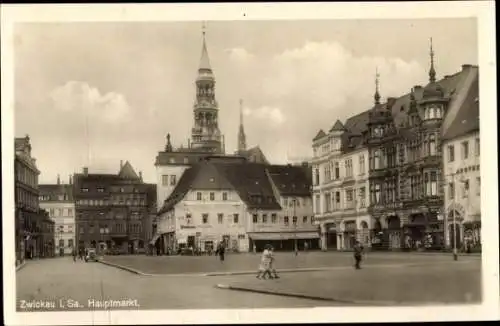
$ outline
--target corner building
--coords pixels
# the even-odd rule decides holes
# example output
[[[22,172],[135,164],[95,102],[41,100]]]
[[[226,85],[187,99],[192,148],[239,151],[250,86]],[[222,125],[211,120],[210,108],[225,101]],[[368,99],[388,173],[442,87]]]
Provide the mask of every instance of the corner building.
[[[321,130],[312,142],[315,154],[314,179],[315,216],[321,224],[324,249],[335,246],[339,249],[349,249],[344,239],[339,245],[340,233],[347,235],[346,230],[351,232],[350,238],[368,242],[373,249],[409,250],[440,249],[445,247],[444,217],[448,217],[450,209],[445,207],[444,185],[447,171],[443,171],[443,142],[450,129],[457,124],[461,112],[468,112],[477,96],[478,66],[463,65],[460,72],[437,81],[434,66],[434,54],[431,47],[431,66],[429,72],[429,83],[424,86],[414,86],[410,93],[397,98],[389,97],[385,103],[381,103],[377,77],[374,104],[371,108],[347,120],[343,139],[336,141],[334,135],[342,129],[340,122],[327,135]],[[365,202],[367,206],[368,221],[363,220],[360,213],[355,214],[358,222],[347,229],[345,225],[351,214],[344,209],[337,213],[335,205],[339,202],[345,205],[350,202],[349,184],[343,179],[336,179],[337,167],[342,170],[340,162],[354,147],[367,156],[368,178],[359,180],[365,185]],[[471,127],[454,136],[468,135],[475,130]],[[470,164],[459,171],[473,172],[472,167],[478,164]],[[351,169],[350,161],[344,159],[344,170]],[[365,226],[365,221],[370,229],[367,241]],[[471,219],[477,209],[471,209]],[[361,201],[361,191],[356,200]],[[361,209],[360,205],[355,205],[356,209]],[[342,200],[343,191],[346,198]],[[461,216],[466,214],[462,209]],[[334,241],[337,232],[337,243]],[[332,182],[326,181],[333,178]]]

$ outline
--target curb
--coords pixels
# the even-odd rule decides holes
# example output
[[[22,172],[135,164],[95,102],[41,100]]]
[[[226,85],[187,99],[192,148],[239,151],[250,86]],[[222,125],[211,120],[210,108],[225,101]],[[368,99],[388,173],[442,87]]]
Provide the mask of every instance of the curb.
[[[16,267],[16,272],[20,270],[26,266],[26,261],[21,264],[17,266]]]
[[[150,274],[144,273],[140,271],[124,266],[108,262],[107,262],[103,260],[98,260],[98,264],[99,263],[113,267],[127,271],[138,275],[147,276],[155,276],[155,274]]]
[[[360,305],[367,305],[372,306],[376,305],[393,306],[402,304],[402,302],[392,301],[377,301],[351,300],[339,299],[331,297],[316,296],[310,295],[301,294],[289,292],[280,292],[269,290],[264,290],[233,286],[222,284],[218,284],[214,286],[219,289],[233,290],[236,291],[248,292],[266,294],[279,296],[292,297],[296,298],[313,300],[318,301],[326,301],[340,303]]]
[[[290,273],[303,272],[326,271],[336,269],[352,269],[352,266],[337,266],[335,267],[324,267],[308,268],[286,269],[277,270],[277,272],[282,273]],[[256,273],[256,270],[249,271],[248,269],[248,271],[244,271],[224,272],[214,272],[203,274],[203,276],[220,276],[241,275],[252,275]]]

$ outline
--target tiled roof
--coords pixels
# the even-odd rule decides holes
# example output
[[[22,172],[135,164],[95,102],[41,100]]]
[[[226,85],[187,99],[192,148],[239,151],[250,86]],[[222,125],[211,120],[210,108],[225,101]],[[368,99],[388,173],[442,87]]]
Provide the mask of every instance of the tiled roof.
[[[267,167],[272,180],[280,194],[283,196],[310,196],[311,179],[309,176],[313,174],[310,167],[279,165],[272,165]]]
[[[234,164],[228,163],[200,162],[185,171],[171,195],[165,201],[162,208],[157,214],[161,214],[169,210],[184,198],[186,194],[189,190],[214,189],[214,184],[218,184],[221,189],[231,189],[237,192],[242,201],[251,209],[277,210],[281,208],[276,199],[272,187],[271,182],[267,176],[265,164],[251,163]],[[212,177],[214,181],[210,181]]]
[[[24,137],[20,138],[15,138],[15,151],[24,151],[25,146],[27,145],[26,138]]]
[[[39,196],[49,197],[48,201],[60,201],[59,196],[67,195],[65,201],[73,201],[73,185],[67,184],[39,184]]]
[[[470,86],[466,97],[459,109],[454,119],[445,131],[444,130],[443,140],[446,140],[462,136],[468,133],[479,130],[479,119],[480,115],[479,110],[479,84],[478,78],[477,76]]]
[[[118,176],[121,178],[126,179],[138,180],[140,179],[133,168],[129,162],[127,160],[119,172]]]
[[[315,141],[326,136],[326,133],[321,129],[313,139],[313,141]]]
[[[255,146],[245,151],[239,152],[239,156],[240,155],[244,157],[248,160],[255,163],[268,164],[269,164],[268,160],[267,159],[262,151],[259,146]]]

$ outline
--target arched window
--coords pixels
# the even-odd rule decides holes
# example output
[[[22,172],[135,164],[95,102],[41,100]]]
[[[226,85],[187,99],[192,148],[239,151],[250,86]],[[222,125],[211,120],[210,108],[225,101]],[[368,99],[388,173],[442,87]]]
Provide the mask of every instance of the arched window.
[[[435,117],[435,109],[433,105],[431,108],[430,106],[429,113],[429,119],[434,119]]]
[[[442,108],[441,106],[437,106],[436,109],[436,118],[442,118]]]
[[[429,136],[429,155],[434,156],[432,155],[436,155],[436,141],[434,133]]]

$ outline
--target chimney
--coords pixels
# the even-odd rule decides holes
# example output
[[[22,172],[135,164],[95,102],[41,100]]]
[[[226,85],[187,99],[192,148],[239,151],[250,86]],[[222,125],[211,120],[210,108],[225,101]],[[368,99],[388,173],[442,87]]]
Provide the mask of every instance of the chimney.
[[[142,171],[139,171],[139,177],[141,181],[143,180]]]
[[[416,89],[420,89],[423,87],[420,85],[415,85],[414,87],[415,91]]]
[[[60,185],[61,184],[60,180],[60,176],[58,173],[57,178],[57,184]]]
[[[120,171],[123,167],[123,160],[120,160]]]
[[[88,167],[83,167],[83,174],[86,176],[88,176]]]
[[[470,64],[463,64],[462,67],[462,71],[463,71],[472,67],[472,65]]]
[[[72,182],[72,176],[70,173],[69,178],[69,183],[71,186]]]

